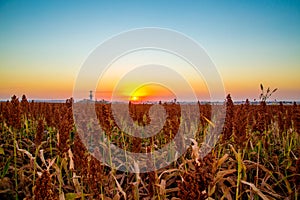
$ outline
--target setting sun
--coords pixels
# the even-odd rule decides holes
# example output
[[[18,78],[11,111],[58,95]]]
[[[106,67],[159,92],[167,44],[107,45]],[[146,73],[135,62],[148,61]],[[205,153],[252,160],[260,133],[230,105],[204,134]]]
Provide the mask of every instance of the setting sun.
[[[134,97],[131,97],[131,101],[138,101],[140,99],[136,96],[132,96]]]
[[[132,92],[130,96],[130,100],[134,102],[153,101],[157,101],[161,100],[166,101],[176,98],[176,95],[172,93],[169,89],[163,86],[158,84],[150,83],[151,84],[146,84],[139,87]]]

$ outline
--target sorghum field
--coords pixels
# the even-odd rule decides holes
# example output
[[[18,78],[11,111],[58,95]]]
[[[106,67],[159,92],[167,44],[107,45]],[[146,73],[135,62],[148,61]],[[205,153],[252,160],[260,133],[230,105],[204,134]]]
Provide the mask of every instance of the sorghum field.
[[[78,135],[73,118],[72,107],[73,100],[69,99],[64,103],[44,103],[28,102],[25,96],[19,99],[14,95],[10,101],[0,103],[0,199],[34,199],[38,200],[55,199],[111,199],[115,200],[122,199],[249,199],[299,199],[300,187],[300,105],[266,105],[265,100],[258,105],[252,105],[247,101],[242,105],[234,105],[229,94],[226,101],[226,112],[225,123],[220,137],[211,152],[202,159],[199,152],[200,147],[211,125],[211,105],[198,104],[201,112],[199,125],[195,140],[186,153],[167,167],[149,173],[130,173],[113,169],[94,158],[83,144]],[[110,141],[131,152],[145,152],[160,147],[169,142],[177,131],[180,121],[180,105],[172,103],[162,103],[168,116],[163,128],[159,134],[150,138],[143,139],[124,135],[114,122],[111,110],[111,104],[96,103],[96,112],[101,125]],[[132,104],[128,106],[132,119],[141,126],[149,124],[148,111],[151,105],[147,104]]]

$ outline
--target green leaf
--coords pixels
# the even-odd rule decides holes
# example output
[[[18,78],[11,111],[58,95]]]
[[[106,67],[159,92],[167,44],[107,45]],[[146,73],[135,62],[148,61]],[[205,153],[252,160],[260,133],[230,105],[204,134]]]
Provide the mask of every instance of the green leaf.
[[[5,155],[4,148],[0,147],[0,155]]]
[[[65,200],[73,200],[77,198],[77,194],[75,193],[68,193],[66,194],[65,195]]]
[[[6,162],[4,167],[1,173],[1,178],[2,178],[6,175],[9,168],[10,162],[12,159],[12,157],[9,157]]]

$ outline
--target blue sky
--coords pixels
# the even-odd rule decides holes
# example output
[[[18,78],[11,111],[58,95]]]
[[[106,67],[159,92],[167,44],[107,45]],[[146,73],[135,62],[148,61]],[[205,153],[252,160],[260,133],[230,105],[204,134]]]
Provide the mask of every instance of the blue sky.
[[[81,65],[93,49],[103,41],[121,32],[135,28],[150,27],[159,27],[173,29],[183,33],[194,39],[204,47],[217,66],[224,81],[226,92],[231,94],[235,99],[258,98],[259,83],[280,88],[273,97],[279,99],[300,99],[300,1],[139,1],[2,1],[0,3],[0,98],[8,98],[15,93],[20,96],[24,93],[33,98],[66,98],[72,95],[72,86]]]

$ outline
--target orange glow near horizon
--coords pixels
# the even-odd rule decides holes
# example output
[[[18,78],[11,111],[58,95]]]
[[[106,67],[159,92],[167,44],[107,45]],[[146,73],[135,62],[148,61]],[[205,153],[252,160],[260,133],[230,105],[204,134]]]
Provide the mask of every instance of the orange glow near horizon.
[[[96,99],[104,99],[110,101],[118,100],[125,101],[170,101],[176,99],[180,101],[191,100],[194,96],[201,100],[209,100],[210,98],[209,92],[205,80],[189,63],[177,56],[168,52],[151,50],[144,50],[142,51],[135,51],[130,53],[123,57],[121,57],[110,65],[99,78],[96,89]],[[192,94],[191,90],[195,91]]]
[[[178,70],[180,75],[185,77],[193,89],[197,97],[200,101],[205,100],[210,100],[210,97],[205,78],[202,78],[192,71],[187,70],[190,66],[178,59],[164,53],[157,55],[150,51],[144,54],[137,52],[127,55],[127,59],[124,58],[119,60],[107,70],[105,75],[101,78],[101,87],[99,86],[95,89],[88,87],[83,89],[81,98],[85,99],[89,98],[89,90],[97,91],[94,95],[95,99],[99,100],[104,99],[110,101],[116,85],[124,78],[124,81],[119,83],[125,85],[120,87],[119,93],[117,95],[124,100],[130,100],[131,96],[136,96],[139,101],[168,101],[174,99],[175,95],[171,93],[166,89],[154,89],[148,86],[144,89],[140,89],[139,94],[132,94],[134,89],[138,87],[136,80],[143,79],[150,75],[161,75],[161,77],[172,78],[168,73],[162,74],[145,72],[144,74],[136,73],[133,68],[146,61],[149,63],[153,60],[161,61],[164,65],[172,67],[172,69]],[[61,67],[61,70],[56,71],[30,66],[26,68],[16,71],[3,68],[0,70],[2,77],[0,80],[0,100],[8,100],[14,95],[20,97],[24,94],[30,99],[66,99],[73,96],[73,88],[76,81],[76,73],[70,69]],[[260,93],[259,84],[262,83],[265,87],[278,88],[278,90],[272,95],[271,100],[299,100],[299,90],[300,80],[298,76],[299,69],[297,67],[292,73],[285,75],[284,68],[273,68],[274,75],[270,76],[266,76],[264,71],[249,67],[237,69],[235,74],[230,69],[223,66],[219,66],[221,76],[224,82],[224,86],[226,94],[230,94],[234,100],[257,99]],[[181,94],[188,96],[185,88],[178,84],[177,88],[180,89]],[[3,64],[10,66],[6,63]]]
[[[172,91],[165,87],[159,84],[149,83],[151,84],[145,84],[131,91],[114,92],[106,91],[100,91],[96,92],[96,99],[101,100],[99,99],[103,99],[111,101],[128,101],[137,102],[158,101],[170,101],[175,100],[176,96]]]

